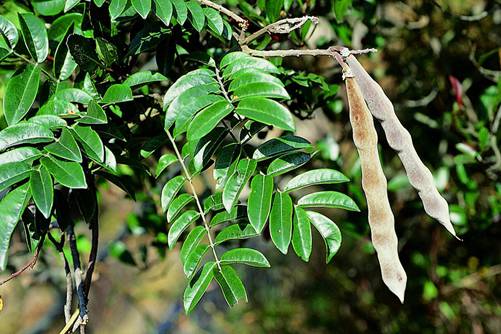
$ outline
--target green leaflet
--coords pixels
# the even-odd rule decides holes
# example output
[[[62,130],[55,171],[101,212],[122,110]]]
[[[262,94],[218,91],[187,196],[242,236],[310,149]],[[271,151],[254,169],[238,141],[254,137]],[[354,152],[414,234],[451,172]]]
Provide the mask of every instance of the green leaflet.
[[[69,11],[73,8],[80,3],[80,0],[66,0],[64,10],[64,12],[68,12]]]
[[[101,103],[112,104],[125,102],[133,100],[133,94],[131,88],[126,84],[114,84],[107,89]]]
[[[243,100],[247,98],[254,97],[270,98],[285,99],[290,99],[289,95],[282,85],[274,82],[255,82],[239,86],[239,87],[234,89],[233,94],[233,98],[236,100]],[[249,105],[253,105],[250,102]],[[278,110],[278,108],[274,108]]]
[[[82,156],[79,148],[73,136],[67,128],[63,128],[60,137],[56,141],[56,142],[48,145],[44,148],[46,151],[54,155],[71,161],[82,162]]]
[[[187,133],[188,140],[195,140],[201,138],[206,135],[214,129],[219,123],[222,120],[232,112],[233,108],[232,104],[225,100],[221,100],[207,107],[198,113],[194,118],[190,124],[188,128]]]
[[[87,184],[83,170],[80,164],[76,162],[68,162],[60,160],[52,156],[40,159],[41,163],[52,175],[57,182],[66,187],[76,189],[83,189],[87,188]]]
[[[185,91],[193,87],[208,84],[218,84],[214,78],[215,74],[212,70],[206,69],[197,69],[186,74],[182,76],[172,85],[169,88],[164,96],[163,105],[164,111],[174,99]]]
[[[292,214],[293,206],[291,197],[287,193],[277,192],[274,197],[270,217],[270,223],[269,225],[271,238],[276,247],[284,254],[287,254],[288,248],[291,241],[292,233]]]
[[[267,60],[261,58],[257,58],[246,55],[246,54],[239,53],[235,57],[227,58],[227,61],[223,61],[228,55],[223,58],[220,65],[223,70],[223,78],[230,78],[240,70],[249,68],[258,70],[269,73],[279,73],[277,67]]]
[[[302,152],[297,152],[295,153],[290,153],[281,157],[277,158],[271,162],[267,169],[267,175],[272,176],[277,176],[283,174],[300,167],[309,161],[311,157],[309,154]]]
[[[12,234],[30,198],[29,184],[25,183],[24,185],[12,190],[4,197],[0,201],[0,215],[2,218],[2,222],[0,225],[0,271],[6,270],[8,251]]]
[[[48,31],[48,36],[49,40],[52,40],[57,42],[61,42],[68,30],[71,25],[75,26],[74,27],[74,31],[76,32],[81,30],[81,26],[83,18],[82,13],[70,13],[57,17],[52,23]]]
[[[213,176],[216,181],[216,189],[218,190],[223,189],[224,186],[229,177],[232,175],[237,165],[241,152],[241,146],[236,143],[232,143],[223,147],[220,151],[216,160],[214,168]]]
[[[208,165],[212,156],[218,149],[222,143],[224,139],[228,133],[228,129],[220,127],[216,127],[215,129],[210,132],[210,133],[199,140],[195,140],[194,142],[190,142],[190,144],[196,144],[194,150],[189,152],[192,157],[192,164],[194,168],[195,173],[202,171],[204,167]]]
[[[169,180],[164,186],[162,190],[161,199],[161,203],[162,209],[164,212],[168,209],[171,202],[183,186],[185,181],[185,177],[181,175],[179,175]]]
[[[50,129],[55,129],[64,127],[67,125],[66,121],[58,116],[52,115],[40,115],[29,118],[28,122],[38,124]]]
[[[45,126],[33,123],[25,122],[9,126],[0,132],[0,152],[5,150],[11,147],[23,144],[35,144],[53,141],[54,137],[53,133]]]
[[[239,224],[233,224],[222,229],[217,235],[213,243],[217,245],[226,241],[240,239],[245,239],[253,237],[259,235],[253,227],[248,223],[243,229]]]
[[[257,232],[261,233],[266,223],[271,207],[274,182],[272,177],[259,174],[253,177],[251,184],[251,191],[249,195],[247,213],[250,224],[252,225]]]
[[[52,179],[48,170],[44,166],[40,166],[40,168],[32,171],[30,178],[30,187],[33,198],[36,205],[45,218],[49,218],[51,214],[51,209],[52,209],[54,193],[53,190],[53,184]]]
[[[0,15],[0,34],[5,37],[5,39],[7,43],[7,47],[11,50],[17,45],[18,39],[19,38],[17,29],[14,24],[4,17]]]
[[[14,162],[23,162],[31,165],[35,160],[42,156],[42,152],[34,147],[25,146],[27,147],[22,147],[16,148],[0,154],[0,166],[7,163]]]
[[[89,126],[83,126],[77,125],[72,128],[72,130],[76,136],[76,139],[80,142],[83,147],[86,154],[92,159],[98,162],[104,162],[104,145],[98,133]]]
[[[188,13],[186,3],[184,0],[170,0],[174,6],[174,7],[176,11],[176,18],[180,25],[183,25],[188,17]]]
[[[198,245],[189,253],[183,266],[183,270],[185,274],[188,278],[191,278],[196,271],[202,259],[208,250],[210,246],[201,244],[202,245]]]
[[[173,154],[172,153],[168,153],[163,155],[162,155],[158,161],[155,174],[157,179],[159,177],[162,172],[172,164],[176,162],[177,161],[177,157]]]
[[[11,162],[0,165],[0,192],[11,186],[16,183],[21,181],[25,179],[29,176],[31,169],[31,164],[24,162]]]
[[[233,76],[233,79],[227,89],[231,92],[249,84],[260,83],[272,83],[283,87],[284,85],[279,79],[265,72],[257,71],[253,69],[243,69]]]
[[[193,310],[200,300],[214,277],[213,271],[216,266],[215,262],[210,261],[205,264],[203,268],[201,273],[195,282],[191,282],[186,288],[184,292],[183,298],[183,302],[185,310],[188,314]]]
[[[181,194],[173,200],[171,202],[167,211],[167,221],[168,223],[175,219],[176,217],[186,205],[190,203],[194,199],[192,195],[188,194],[184,193],[186,194]]]
[[[77,65],[72,56],[67,45],[67,41],[69,36],[73,33],[72,24],[68,28],[66,33],[56,49],[54,57],[53,70],[55,77],[61,80],[65,80],[69,78],[75,69],[76,69]]]
[[[329,263],[340,247],[342,239],[340,230],[335,223],[328,218],[321,214],[311,211],[307,212],[311,222],[319,232],[324,240],[327,250],[326,259],[326,263]]]
[[[295,131],[295,124],[292,115],[286,107],[277,102],[264,97],[246,97],[240,101],[235,111],[236,113],[240,115],[261,123],[274,126],[289,131]],[[258,83],[257,85],[262,85]]]
[[[224,211],[216,213],[212,218],[209,224],[210,227],[229,222],[235,222],[246,218],[247,208],[245,205],[235,205],[231,210],[231,212]]]
[[[311,224],[310,219],[306,211],[300,207],[296,206],[294,208],[293,230],[292,241],[292,245],[295,252],[303,261],[308,262],[311,254],[312,248],[312,243]]]
[[[200,214],[193,210],[188,210],[182,214],[179,218],[174,221],[169,229],[168,236],[168,244],[170,249],[172,249],[179,237],[186,228],[198,218]]]
[[[225,252],[221,257],[221,264],[243,264],[256,267],[262,267],[266,268],[271,266],[268,261],[262,253],[254,249],[246,248],[236,248]]]
[[[194,0],[190,0],[186,2],[186,5],[190,13],[190,21],[195,29],[199,32],[204,28],[205,21],[205,17],[204,12],[202,8],[198,2]]]
[[[224,28],[224,23],[222,18],[218,11],[212,8],[207,7],[203,7],[203,12],[207,19],[207,21],[209,28],[217,34],[222,35]]]
[[[160,73],[154,73],[154,74],[150,71],[140,71],[129,76],[128,78],[122,83],[131,87],[138,86],[140,86],[154,82],[163,81],[168,80],[165,76]]]
[[[348,182],[349,180],[345,175],[340,172],[336,170],[330,169],[318,169],[314,170],[311,170],[296,176],[288,182],[284,189],[286,191],[292,191],[300,189],[308,186],[324,184],[334,184],[339,183]]]
[[[27,114],[36,98],[40,82],[40,75],[41,71],[39,66],[34,66],[29,63],[21,73],[16,74],[8,80],[3,106],[5,118],[9,126],[17,123]]]
[[[206,234],[206,229],[202,226],[197,226],[192,230],[190,231],[183,243],[180,252],[180,258],[184,266],[189,255],[199,244],[203,238]],[[186,275],[186,270],[185,273]]]
[[[224,297],[227,302],[230,306],[234,306],[236,304],[241,300],[247,302],[247,296],[245,288],[243,284],[236,271],[230,266],[224,265],[226,266],[221,266],[221,271],[214,270],[215,278],[221,288]]]
[[[154,0],[155,8],[155,14],[164,24],[168,26],[170,24],[172,16],[173,11],[173,7],[171,2],[166,0]]]
[[[333,191],[323,191],[309,194],[303,197],[298,201],[298,205],[304,208],[321,207],[335,208],[339,208],[351,211],[360,211],[358,207],[354,201],[348,196],[342,193]]]
[[[127,0],[111,0],[110,3],[109,8],[109,12],[112,20],[114,20],[119,17],[126,7],[127,3]]]
[[[92,97],[84,91],[80,89],[74,88],[65,88],[57,91],[54,97],[64,101],[69,102],[83,104],[88,104],[92,99]]]
[[[103,109],[98,103],[93,100],[91,100],[88,104],[87,112],[81,114],[81,118],[77,120],[78,123],[85,124],[98,124],[96,125],[104,124],[108,123],[107,115]]]
[[[42,20],[31,13],[25,13],[21,14],[18,14],[19,21],[21,28],[21,33],[26,46],[32,58],[39,63],[43,62],[47,57],[49,48],[47,31]]]
[[[225,208],[227,212],[230,212],[232,208],[237,202],[240,194],[243,188],[250,178],[256,169],[257,163],[255,160],[247,159],[243,159],[238,162],[237,167],[235,171],[228,180],[224,188],[222,197],[222,201]]]
[[[271,139],[257,147],[253,154],[253,159],[261,161],[287,153],[294,151],[300,150],[311,149],[311,143],[304,138],[292,135],[288,135],[280,137]]]
[[[144,19],[146,19],[151,9],[151,0],[131,0],[131,3],[135,11]]]

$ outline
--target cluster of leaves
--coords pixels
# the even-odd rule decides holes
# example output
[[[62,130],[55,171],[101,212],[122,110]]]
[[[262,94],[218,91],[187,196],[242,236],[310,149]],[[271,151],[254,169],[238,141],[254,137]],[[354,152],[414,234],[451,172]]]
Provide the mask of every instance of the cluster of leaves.
[[[169,165],[177,161],[183,165],[184,174],[170,179],[162,189],[161,201],[163,210],[167,212],[167,219],[171,224],[168,235],[169,247],[173,246],[185,229],[201,218],[205,226],[198,225],[189,232],[182,245],[181,254],[185,274],[192,280],[185,292],[184,300],[186,310],[191,311],[201,297],[211,280],[215,277],[221,287],[228,304],[232,305],[246,296],[242,283],[229,264],[240,263],[261,267],[269,266],[268,261],[256,250],[236,247],[224,252],[219,261],[216,250],[218,245],[234,244],[234,240],[254,238],[262,234],[268,222],[271,238],[277,249],[285,255],[291,243],[296,254],[305,261],[309,261],[312,245],[311,225],[315,226],[325,241],[327,249],[327,263],[331,260],[341,244],[341,234],[336,224],[322,214],[304,209],[327,207],[357,211],[358,207],[349,197],[339,192],[329,191],[311,193],[293,201],[291,193],[299,189],[313,185],[338,183],[349,181],[344,175],[333,169],[314,169],[298,175],[288,181],[282,189],[278,188],[278,177],[302,166],[312,158],[312,146],[306,139],[293,135],[295,128],[292,116],[288,109],[275,100],[288,100],[289,96],[280,80],[274,75],[280,71],[267,60],[251,57],[244,53],[234,52],[223,57],[218,65],[192,71],[179,78],[164,95],[165,121],[165,130],[173,132],[173,140],[186,132],[186,141],[178,157],[171,153],[162,156],[157,167],[157,176]],[[192,178],[212,166],[217,192],[208,197],[203,204],[203,211],[196,209],[198,198],[186,193],[178,194],[186,181],[191,182]],[[267,141],[255,148],[248,143],[266,126],[272,126],[290,133]],[[211,247],[215,259],[206,263],[198,277],[193,278],[201,260]],[[240,199],[241,193],[249,182],[251,189],[245,205]],[[201,241],[213,228],[216,232],[214,241],[209,237],[205,243]]]

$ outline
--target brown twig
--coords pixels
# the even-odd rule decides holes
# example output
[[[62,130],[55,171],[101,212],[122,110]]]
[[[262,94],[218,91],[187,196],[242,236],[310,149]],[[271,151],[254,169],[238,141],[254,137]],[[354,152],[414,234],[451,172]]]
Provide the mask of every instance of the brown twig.
[[[250,48],[246,45],[242,45],[242,51],[252,56],[261,57],[287,57],[314,56],[329,56],[333,57],[337,54],[344,52],[349,55],[356,55],[368,53],[377,52],[377,49],[372,48],[357,50],[351,50],[338,46],[330,47],[326,49],[299,49],[277,50],[255,50]]]
[[[33,269],[36,264],[42,247],[45,239],[45,234],[42,234],[41,238],[38,244],[34,254],[33,258],[20,269],[17,271],[13,273],[7,278],[4,280],[0,282],[0,286],[4,285],[6,283],[22,274],[27,270],[29,269]]]
[[[198,0],[201,4],[215,9],[220,12],[236,21],[243,30],[246,30],[248,26],[248,20],[245,19],[228,9],[220,5],[208,0]]]
[[[291,18],[283,19],[273,23],[266,26],[242,40],[240,44],[244,45],[248,44],[262,35],[266,33],[285,34],[289,33],[303,26],[306,22],[311,21],[314,25],[318,24],[318,18],[313,16],[306,16],[298,18]]]

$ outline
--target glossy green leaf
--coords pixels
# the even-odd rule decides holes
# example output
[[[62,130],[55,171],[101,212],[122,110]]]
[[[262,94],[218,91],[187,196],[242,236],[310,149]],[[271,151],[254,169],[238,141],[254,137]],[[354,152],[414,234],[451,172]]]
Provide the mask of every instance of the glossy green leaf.
[[[184,193],[185,194],[180,194],[179,196],[172,200],[167,211],[167,221],[168,223],[175,219],[182,209],[194,199],[192,195]]]
[[[102,107],[96,102],[93,100],[91,100],[88,105],[87,111],[86,113],[82,113],[82,117],[76,121],[82,124],[95,124],[99,125],[102,124],[106,124],[108,121],[106,114]]]
[[[147,84],[154,82],[163,81],[167,80],[167,78],[163,75],[159,73],[153,73],[150,71],[140,71],[129,76],[128,78],[122,83],[131,87],[135,86],[139,86]]]
[[[22,123],[16,124],[8,127],[1,131],[0,132],[0,152],[17,145],[26,144],[35,144],[40,143],[49,142],[54,140],[54,136],[52,132],[46,127],[38,124],[32,123],[24,122]]]
[[[277,192],[274,196],[273,203],[270,215],[270,220],[269,225],[271,238],[276,247],[284,254],[287,254],[288,248],[291,241],[292,233],[292,216],[293,210],[292,199],[287,193]]]
[[[43,62],[47,57],[49,48],[47,31],[46,31],[44,23],[42,20],[31,13],[23,13],[18,15],[19,21],[21,28],[21,33],[23,37],[26,47],[30,53],[31,57],[39,63]]]
[[[188,140],[195,140],[201,138],[206,135],[214,129],[219,123],[223,119],[230,114],[233,110],[233,106],[229,102],[225,100],[221,100],[209,106],[198,113],[194,118],[190,124],[188,128],[187,133]]]
[[[219,35],[222,35],[224,29],[224,25],[223,20],[221,16],[218,11],[212,8],[206,7],[202,9],[207,19],[208,25],[211,30],[215,32]]]
[[[98,162],[104,162],[104,145],[98,133],[89,126],[81,126],[77,125],[73,127],[73,131],[76,135],[76,139],[80,142],[84,149],[84,151],[90,158],[95,160]]]
[[[204,213],[207,213],[212,210],[214,211],[218,211],[223,209],[224,207],[222,201],[222,193],[216,193],[207,197],[204,201],[203,205]]]
[[[257,163],[255,160],[247,159],[243,159],[238,162],[237,167],[235,171],[228,180],[223,192],[222,198],[223,204],[227,212],[230,212],[232,208],[237,202],[239,198],[241,192],[248,181],[256,169]]]
[[[48,31],[48,36],[49,40],[59,42],[62,40],[68,31],[69,27],[73,25],[75,33],[81,31],[81,27],[83,16],[81,13],[69,13],[64,15],[57,17],[52,23]]]
[[[25,184],[11,191],[0,200],[0,215],[2,218],[2,222],[0,225],[0,271],[6,270],[7,263],[7,259],[11,236],[18,222],[21,218],[21,216],[27,205],[30,197],[29,184],[25,182]]]
[[[178,96],[185,91],[192,87],[198,86],[206,84],[217,84],[215,77],[214,79],[215,74],[212,70],[206,69],[199,69],[189,72],[182,76],[173,84],[169,88],[164,96],[163,105],[164,111],[170,103]]]
[[[65,0],[32,0],[31,3],[36,12],[41,15],[46,16],[53,16],[58,14],[62,12],[64,8],[65,4]]]
[[[171,250],[175,244],[182,233],[187,227],[198,219],[200,214],[193,210],[189,210],[184,212],[181,216],[174,221],[169,229],[168,236],[168,245]]]
[[[13,23],[11,22],[6,18],[2,16],[0,16],[0,34],[5,38],[8,45],[7,45],[10,51],[11,50],[17,45],[18,39],[19,38],[17,29]]]
[[[124,84],[114,84],[107,89],[101,103],[111,104],[125,102],[133,100],[133,94],[131,89],[128,85]]]
[[[198,2],[194,0],[190,0],[186,2],[186,5],[189,11],[190,15],[190,20],[192,24],[195,29],[196,30],[200,32],[204,27],[205,23],[205,17],[204,12],[202,8]]]
[[[9,79],[7,84],[3,106],[4,115],[8,125],[12,125],[18,123],[29,111],[36,98],[40,81],[40,75],[41,71],[39,66],[34,66],[29,63],[22,72],[15,75]]]
[[[309,161],[311,157],[309,154],[302,152],[297,152],[293,153],[290,153],[281,157],[277,158],[271,162],[267,169],[267,174],[270,176],[278,176],[300,167]]]
[[[186,4],[187,3],[183,0],[170,0],[174,6],[176,13],[176,18],[180,25],[184,24],[188,16],[188,12]]]
[[[82,162],[82,156],[79,148],[73,136],[67,128],[63,128],[60,137],[56,141],[56,142],[46,146],[45,149],[48,152],[56,156],[72,161],[78,162]]]
[[[16,183],[21,181],[25,179],[29,176],[31,169],[31,164],[24,162],[11,162],[4,164],[0,165],[0,192],[11,186]]]
[[[260,161],[262,161],[282,154],[298,150],[308,149],[312,148],[310,142],[305,139],[304,138],[292,135],[288,135],[282,137],[274,138],[262,144],[254,151],[253,155],[253,159]]]
[[[224,67],[223,72],[223,78],[230,78],[239,71],[243,69],[253,69],[258,70],[269,73],[279,73],[277,67],[267,60],[261,58],[257,58],[249,56],[244,56],[237,61],[233,61],[229,63]]]
[[[120,15],[125,9],[127,5],[127,0],[111,0],[110,3],[109,8],[109,12],[112,20],[114,20],[120,16]]]
[[[70,188],[79,189],[83,189],[87,188],[87,185],[84,173],[82,167],[79,163],[75,162],[69,162],[58,159],[51,156],[40,159],[41,163],[47,169],[57,182],[66,187]]]
[[[195,282],[191,282],[186,288],[184,292],[183,299],[184,308],[187,314],[188,314],[193,310],[200,300],[204,294],[208,287],[214,277],[213,271],[216,265],[215,262],[210,261],[205,264],[200,275],[198,277]]]
[[[100,7],[107,1],[105,0],[93,0],[94,4],[98,7]]]
[[[350,180],[345,175],[340,172],[336,170],[330,169],[317,169],[315,170],[311,170],[296,176],[288,182],[284,189],[286,191],[292,191],[306,187],[315,185],[326,184],[333,184],[347,182]]]
[[[55,77],[62,81],[68,79],[76,68],[77,64],[74,60],[71,54],[67,45],[67,41],[69,37],[72,33],[73,27],[70,25],[65,35],[59,44],[55,52],[53,66],[53,70]]]
[[[273,187],[274,185],[272,177],[259,174],[253,177],[251,184],[251,189],[248,200],[248,208],[247,212],[249,221],[256,231],[261,233],[266,223],[271,208],[272,202]]]
[[[0,165],[12,162],[22,162],[30,164],[37,159],[42,156],[42,152],[34,147],[25,146],[27,147],[22,147],[16,148],[0,154]]]
[[[241,146],[236,143],[232,143],[227,145],[221,149],[218,155],[217,159],[215,163],[213,175],[216,182],[216,190],[224,189],[223,188],[227,181],[234,171],[237,165],[235,161],[239,159],[241,151]]]
[[[32,171],[30,178],[30,187],[34,201],[37,207],[46,219],[50,217],[54,198],[53,185],[52,178],[49,172],[44,166],[40,166],[40,168]]]
[[[180,252],[180,257],[181,261],[184,265],[190,253],[195,250],[195,249],[200,243],[203,238],[206,234],[206,229],[202,226],[197,226],[191,230],[188,234],[182,245]],[[186,275],[186,270],[185,273]]]
[[[57,116],[53,115],[39,115],[29,118],[28,121],[30,123],[34,123],[45,127],[51,129],[56,129],[61,128],[66,126],[67,124],[65,120]]]
[[[307,212],[311,222],[319,232],[324,240],[327,250],[326,259],[326,263],[329,263],[340,247],[342,239],[341,233],[339,229],[335,223],[325,216],[319,213],[311,211]]]
[[[209,224],[210,227],[229,222],[235,222],[239,220],[242,220],[247,218],[247,207],[244,205],[235,205],[231,210],[230,212],[224,211],[216,213],[212,218]]]
[[[266,16],[269,22],[274,22],[280,17],[280,13],[282,9],[284,2],[282,1],[266,1],[265,6],[265,10]]]
[[[272,98],[283,99],[290,99],[289,95],[282,85],[277,84],[273,82],[255,82],[240,86],[233,91],[233,98],[236,100],[243,100],[247,98],[254,97]],[[282,110],[285,108],[281,105],[279,105],[283,108],[275,107],[276,106],[271,107],[271,103],[259,101],[259,104],[268,103],[262,107],[265,108],[270,108]],[[251,102],[246,103],[247,108],[256,102],[252,99]],[[255,106],[255,110],[256,109],[260,108],[260,105]]]
[[[249,97],[241,100],[236,108],[235,112],[240,115],[261,123],[274,126],[287,131],[295,131],[295,124],[291,113],[286,107],[275,101],[262,97]]]
[[[66,0],[65,3],[64,12],[67,12],[74,8],[74,7],[80,3],[80,0]]]
[[[241,51],[236,51],[238,52],[232,52],[225,55],[221,60],[219,66],[222,70],[223,69],[227,67],[234,62],[239,62],[244,60],[242,59],[253,58],[249,55]],[[248,69],[251,70],[251,68]]]
[[[188,278],[191,278],[196,271],[202,259],[209,249],[209,245],[199,244],[189,253],[183,266],[183,270],[185,274]]]
[[[216,237],[213,243],[217,245],[230,240],[246,239],[260,235],[249,223],[242,228],[239,224],[233,224],[222,229],[216,236]]]
[[[132,6],[137,13],[144,19],[146,19],[151,9],[151,0],[131,0],[131,2]]]
[[[76,88],[65,88],[57,91],[55,95],[58,99],[73,103],[77,103],[87,105],[92,99],[92,97],[84,91],[80,89]]]
[[[241,300],[247,302],[247,296],[245,288],[243,284],[236,271],[230,266],[222,266],[220,271],[214,270],[215,278],[221,288],[224,297],[228,304],[228,305],[233,306],[237,304]]]
[[[306,211],[300,207],[295,206],[294,209],[293,230],[292,239],[292,245],[295,252],[303,261],[308,262],[311,254],[312,248],[312,242],[311,223],[308,215]]]
[[[298,205],[304,208],[322,207],[335,208],[339,208],[351,211],[360,211],[358,207],[354,201],[348,196],[342,193],[337,192],[333,191],[323,191],[319,192],[313,193],[307,195],[303,197],[298,201]]]
[[[261,83],[272,83],[283,87],[284,85],[279,79],[265,72],[257,71],[254,69],[246,69],[240,71],[234,75],[232,80],[228,88],[229,91],[233,91],[240,88],[250,84]]]
[[[222,255],[220,260],[221,264],[243,264],[256,267],[270,267],[269,263],[265,256],[260,252],[254,249],[246,248],[236,248],[231,250],[227,251]]]
[[[156,15],[164,24],[168,26],[170,24],[173,12],[173,7],[171,2],[167,0],[154,0],[155,8],[155,13]]]
[[[163,212],[167,211],[168,208],[170,203],[181,189],[183,186],[185,181],[185,177],[181,175],[179,175],[169,180],[164,186],[162,190],[161,197],[161,205]]]
[[[172,164],[176,162],[177,162],[177,158],[174,154],[170,153],[168,153],[161,156],[158,161],[155,174],[157,178],[160,176],[162,172]]]

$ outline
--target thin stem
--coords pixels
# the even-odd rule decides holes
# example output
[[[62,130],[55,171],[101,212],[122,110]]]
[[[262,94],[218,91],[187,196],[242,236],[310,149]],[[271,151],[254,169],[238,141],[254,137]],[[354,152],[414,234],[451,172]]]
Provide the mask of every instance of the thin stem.
[[[351,50],[338,46],[330,47],[326,49],[299,49],[277,50],[256,50],[252,49],[245,45],[242,45],[242,51],[252,56],[263,57],[290,57],[294,56],[298,57],[303,56],[328,56],[332,57],[336,54],[338,54],[344,50],[343,57],[345,57],[345,54],[349,55],[353,54],[354,55],[375,52],[378,50],[372,48],[359,50]]]
[[[248,20],[245,19],[228,9],[220,5],[208,0],[198,0],[201,4],[215,9],[236,21],[243,30],[247,29],[248,25]]]
[[[66,280],[66,301],[64,307],[65,322],[66,324],[70,321],[71,315],[71,307],[73,295],[73,289],[72,274],[70,266],[68,261],[63,251],[63,248],[65,239],[64,234],[59,242],[55,240],[55,239],[49,231],[47,235],[49,240],[53,243],[57,250],[61,255],[63,259],[64,263],[64,267]]]
[[[17,51],[12,51],[13,54],[20,58],[24,61],[33,65],[37,66],[41,65],[40,64],[31,59],[28,58],[23,55],[16,52]],[[51,80],[55,82],[56,82],[60,81],[57,79],[51,74],[40,66],[41,71]]]
[[[84,290],[84,285],[82,281],[83,275],[81,268],[80,260],[73,225],[69,224],[66,230],[71,252],[71,256],[73,261],[74,273],[74,277],[75,283],[79,306],[80,316],[80,327],[85,326],[88,320],[87,302]]]
[[[198,196],[195,188],[193,184],[192,177],[187,168],[185,164],[181,154],[178,149],[174,139],[168,130],[166,132],[168,137],[172,145],[178,160],[180,163],[184,173],[189,183],[191,191],[194,197],[196,204],[204,225],[208,237],[209,245],[211,249],[219,271],[221,271],[220,261],[217,255],[214,243],[210,232],[210,228],[205,216],[200,200]]]
[[[262,35],[266,33],[286,34],[291,32],[303,26],[307,21],[311,20],[314,24],[318,24],[318,18],[313,16],[306,16],[298,18],[289,18],[280,20],[276,22],[270,24],[266,26],[244,39],[241,44],[248,44]]]

